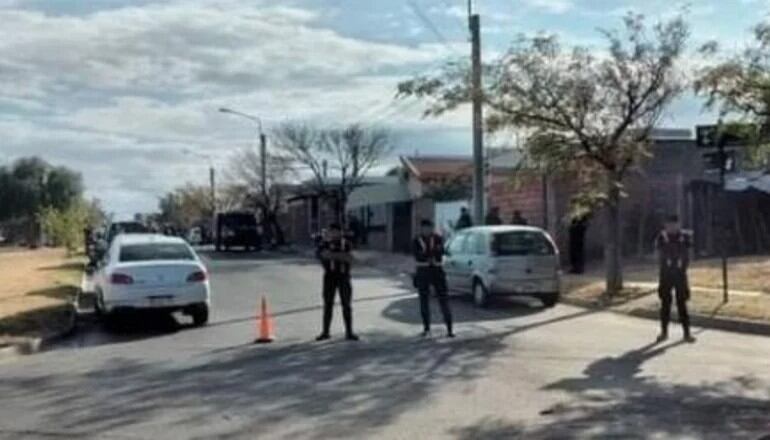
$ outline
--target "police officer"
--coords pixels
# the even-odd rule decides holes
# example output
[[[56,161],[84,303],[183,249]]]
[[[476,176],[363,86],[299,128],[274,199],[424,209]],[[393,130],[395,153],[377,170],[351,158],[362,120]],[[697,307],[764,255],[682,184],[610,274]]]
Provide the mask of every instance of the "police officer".
[[[451,312],[448,301],[446,276],[441,265],[444,253],[443,238],[435,233],[432,221],[426,219],[421,221],[421,233],[413,240],[413,252],[416,262],[415,285],[418,289],[420,300],[420,307],[424,329],[422,336],[426,337],[430,335],[430,308],[429,297],[431,287],[435,290],[446,326],[448,338],[454,337]]]
[[[351,278],[352,248],[350,241],[342,236],[341,226],[332,223],[326,231],[326,235],[317,248],[317,256],[320,260],[324,268],[323,285],[323,327],[322,332],[315,340],[320,341],[330,339],[330,328],[335,297],[335,293],[339,291],[346,334],[346,339],[356,341],[360,338],[353,332],[352,321],[352,310],[351,306],[352,294]]]
[[[661,332],[657,340],[661,342],[668,338],[668,326],[670,319],[672,296],[672,290],[674,290],[679,318],[683,328],[685,342],[694,342],[695,340],[691,335],[687,303],[690,293],[688,284],[687,271],[689,264],[689,251],[691,247],[691,237],[681,229],[677,215],[672,215],[667,218],[663,229],[656,239],[656,247],[659,258],[659,295],[661,302],[660,320],[661,324]]]

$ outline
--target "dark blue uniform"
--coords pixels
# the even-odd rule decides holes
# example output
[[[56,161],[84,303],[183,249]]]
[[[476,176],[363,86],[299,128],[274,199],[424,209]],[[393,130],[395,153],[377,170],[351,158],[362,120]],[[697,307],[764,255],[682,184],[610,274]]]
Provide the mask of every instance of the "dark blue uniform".
[[[690,292],[688,283],[687,270],[689,266],[689,253],[691,246],[691,240],[689,235],[683,232],[669,233],[662,231],[656,239],[656,246],[659,256],[659,287],[658,291],[661,302],[661,311],[660,318],[662,335],[667,335],[670,318],[672,298],[672,289],[675,293],[678,314],[686,337],[690,335],[689,315],[687,309],[687,301],[689,300]]]
[[[352,322],[352,309],[351,304],[352,296],[351,273],[351,263],[323,257],[324,251],[347,254],[349,257],[352,249],[351,244],[345,237],[337,240],[328,240],[321,242],[317,249],[316,254],[321,261],[324,269],[322,298],[323,296],[323,324],[322,335],[329,335],[333,311],[335,293],[339,291],[346,333],[349,337],[353,335]]]
[[[417,265],[415,277],[415,284],[419,293],[421,314],[425,332],[429,332],[431,320],[429,298],[431,286],[434,290],[438,298],[442,314],[449,334],[452,335],[452,317],[448,302],[446,276],[441,265],[444,253],[443,238],[435,233],[428,236],[417,236],[413,242],[413,252]]]

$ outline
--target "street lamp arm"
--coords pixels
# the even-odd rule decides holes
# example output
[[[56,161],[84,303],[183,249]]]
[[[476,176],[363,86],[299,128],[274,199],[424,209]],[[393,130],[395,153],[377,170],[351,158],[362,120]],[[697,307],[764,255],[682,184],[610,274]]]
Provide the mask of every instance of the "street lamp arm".
[[[231,114],[239,116],[250,120],[257,123],[259,127],[260,135],[263,131],[261,118],[252,115],[228,108],[223,107],[219,108],[219,112]]]

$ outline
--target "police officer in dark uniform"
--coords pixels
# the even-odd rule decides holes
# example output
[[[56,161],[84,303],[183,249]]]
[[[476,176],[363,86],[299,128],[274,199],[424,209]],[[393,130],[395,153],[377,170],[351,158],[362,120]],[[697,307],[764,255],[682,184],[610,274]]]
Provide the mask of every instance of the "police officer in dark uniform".
[[[420,307],[424,329],[423,337],[430,336],[430,322],[431,318],[429,298],[431,287],[435,290],[446,326],[448,337],[454,337],[452,325],[452,317],[448,299],[446,276],[441,265],[444,253],[443,238],[434,232],[434,226],[432,221],[426,219],[421,221],[421,232],[413,241],[413,252],[416,262],[415,285],[418,289],[420,300]]]
[[[317,256],[320,260],[324,268],[323,285],[323,327],[322,332],[315,340],[320,341],[330,339],[330,328],[334,305],[335,293],[339,291],[346,334],[346,339],[356,341],[360,338],[353,332],[351,303],[352,297],[352,290],[351,279],[352,247],[351,242],[342,236],[341,227],[337,224],[331,224],[328,229],[326,236],[317,249]]]
[[[681,229],[678,218],[675,214],[666,219],[665,226],[656,239],[656,248],[658,252],[660,269],[659,276],[659,295],[661,302],[660,320],[661,324],[661,332],[657,340],[661,342],[668,338],[668,326],[670,318],[672,299],[672,290],[674,291],[679,318],[683,328],[684,340],[688,342],[696,341],[691,334],[687,303],[690,293],[688,282],[687,271],[689,264],[689,251],[691,247],[691,237]]]

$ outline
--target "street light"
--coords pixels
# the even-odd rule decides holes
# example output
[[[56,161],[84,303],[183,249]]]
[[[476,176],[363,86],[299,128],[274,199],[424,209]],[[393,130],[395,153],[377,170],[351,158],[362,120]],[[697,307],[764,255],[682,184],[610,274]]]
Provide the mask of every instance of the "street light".
[[[263,131],[263,127],[261,118],[252,115],[228,108],[223,107],[219,108],[219,112],[230,114],[242,117],[257,123],[259,132],[260,146],[261,189],[264,199],[267,195],[266,160],[266,137]]]

